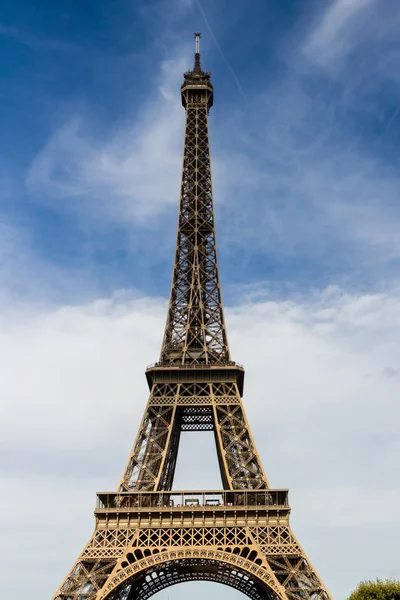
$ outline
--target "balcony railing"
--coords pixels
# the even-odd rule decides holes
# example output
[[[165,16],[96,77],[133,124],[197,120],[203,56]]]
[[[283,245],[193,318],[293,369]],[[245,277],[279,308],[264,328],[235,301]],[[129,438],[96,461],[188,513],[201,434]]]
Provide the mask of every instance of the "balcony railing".
[[[259,491],[193,491],[171,492],[167,491],[159,492],[97,493],[97,510],[107,510],[124,511],[144,509],[151,509],[192,510],[201,507],[206,510],[242,508],[266,508],[270,507],[279,508],[288,508],[288,490],[274,489]]]
[[[160,361],[151,364],[146,367],[146,371],[147,370],[154,368],[162,367],[182,369],[204,369],[217,368],[222,369],[228,367],[236,367],[243,370],[243,365],[240,363],[232,361],[206,364],[202,363],[185,363],[185,364],[174,362]]]

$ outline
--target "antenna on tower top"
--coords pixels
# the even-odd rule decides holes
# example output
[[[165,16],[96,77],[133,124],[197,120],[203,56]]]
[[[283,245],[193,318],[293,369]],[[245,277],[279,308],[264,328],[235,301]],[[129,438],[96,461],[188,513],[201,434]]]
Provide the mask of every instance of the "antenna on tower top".
[[[199,54],[199,44],[201,36],[201,33],[194,33],[194,37],[196,42],[196,54]]]
[[[196,44],[195,60],[194,69],[194,73],[198,73],[197,74],[201,73],[200,58],[199,48],[199,44],[201,36],[201,33],[194,33],[194,36]]]

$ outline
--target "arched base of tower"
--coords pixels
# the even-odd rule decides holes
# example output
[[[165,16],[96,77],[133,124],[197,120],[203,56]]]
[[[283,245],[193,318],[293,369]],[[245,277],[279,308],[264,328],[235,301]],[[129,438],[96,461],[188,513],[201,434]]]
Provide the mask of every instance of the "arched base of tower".
[[[158,592],[173,585],[194,581],[206,581],[224,584],[241,592],[253,600],[276,600],[280,598],[265,583],[241,569],[217,560],[192,558],[171,560],[160,565],[155,565],[133,576],[107,596],[107,600],[146,600]]]

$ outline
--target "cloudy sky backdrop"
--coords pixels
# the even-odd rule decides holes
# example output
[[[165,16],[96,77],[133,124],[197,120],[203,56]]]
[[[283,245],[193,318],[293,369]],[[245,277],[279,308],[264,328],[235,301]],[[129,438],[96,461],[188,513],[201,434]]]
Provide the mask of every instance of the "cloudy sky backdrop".
[[[293,529],[335,598],[345,598],[360,579],[400,576],[398,541],[400,534],[399,402],[400,384],[400,169],[400,5],[398,0],[178,0],[57,1],[3,0],[0,28],[0,275],[1,521],[2,569],[0,596],[17,600],[50,598],[92,532],[95,491],[115,489],[147,401],[144,367],[157,359],[163,331],[172,268],[185,116],[178,97],[182,74],[192,63],[194,30],[202,31],[202,64],[214,74],[215,102],[210,119],[219,258],[232,358],[246,365],[245,407],[271,485],[290,488]],[[184,438],[176,480],[178,488],[220,487],[212,444],[206,433]],[[239,593],[206,583],[177,586],[161,593],[162,598],[237,598]]]

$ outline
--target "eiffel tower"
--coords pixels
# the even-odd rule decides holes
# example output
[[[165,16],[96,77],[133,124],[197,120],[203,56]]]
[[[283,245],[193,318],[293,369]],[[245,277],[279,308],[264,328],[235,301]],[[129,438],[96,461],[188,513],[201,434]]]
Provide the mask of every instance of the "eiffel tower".
[[[145,370],[150,395],[135,442],[116,492],[98,493],[95,514],[95,531],[70,572],[54,596],[52,600],[144,600],[166,587],[183,582],[199,580],[218,582],[235,588],[254,600],[330,600],[331,597],[290,528],[288,490],[271,488],[263,469],[242,405],[244,368],[231,360],[224,318],[217,260],[208,128],[208,113],[213,104],[213,89],[209,73],[201,69],[199,47],[200,34],[195,34],[196,48],[193,70],[185,73],[181,91],[182,103],[186,112],[186,125],[177,240],[172,285],[165,332],[159,361]],[[177,491],[172,488],[180,438],[182,432],[213,431],[223,486],[222,490],[198,491]]]

